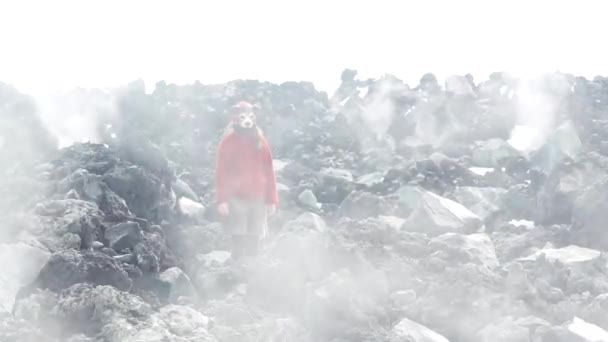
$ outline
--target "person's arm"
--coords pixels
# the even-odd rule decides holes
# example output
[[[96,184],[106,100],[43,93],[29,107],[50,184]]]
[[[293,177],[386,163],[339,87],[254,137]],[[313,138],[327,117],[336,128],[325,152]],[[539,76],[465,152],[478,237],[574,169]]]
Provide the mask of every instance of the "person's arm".
[[[277,190],[276,177],[274,168],[273,161],[272,151],[268,142],[265,138],[263,142],[264,152],[264,166],[266,182],[265,197],[266,203],[270,205],[278,206],[279,202],[278,194]]]
[[[216,204],[219,205],[226,203],[228,199],[226,191],[226,171],[228,170],[227,161],[227,155],[226,151],[228,143],[227,139],[223,139],[220,143],[218,147],[217,155],[216,159],[215,180],[215,194]]]

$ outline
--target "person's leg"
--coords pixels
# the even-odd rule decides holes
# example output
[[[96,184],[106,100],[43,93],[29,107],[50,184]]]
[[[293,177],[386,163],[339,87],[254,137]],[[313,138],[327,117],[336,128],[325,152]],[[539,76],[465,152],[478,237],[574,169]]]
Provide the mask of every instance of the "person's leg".
[[[232,238],[232,246],[231,255],[232,259],[237,260],[239,260],[246,256],[246,240],[244,235],[233,235]]]
[[[258,254],[260,240],[267,234],[267,214],[265,202],[260,199],[255,199],[250,201],[250,207],[248,227],[247,246],[247,251],[248,255],[253,256]]]
[[[232,236],[232,245],[231,254],[232,258],[236,260],[242,258],[245,253],[245,235],[247,232],[248,212],[247,207],[242,200],[236,199],[230,200],[230,209],[229,214],[223,221],[225,232]]]

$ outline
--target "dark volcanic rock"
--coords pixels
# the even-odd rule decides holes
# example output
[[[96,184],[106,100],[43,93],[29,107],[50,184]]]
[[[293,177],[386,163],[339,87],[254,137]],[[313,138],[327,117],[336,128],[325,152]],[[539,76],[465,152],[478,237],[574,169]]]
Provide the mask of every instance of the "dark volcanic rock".
[[[110,285],[124,291],[129,290],[132,284],[126,273],[118,262],[108,255],[97,252],[85,251],[81,253],[73,250],[66,250],[52,255],[50,259],[40,272],[39,276],[35,281],[36,287],[58,291],[65,289],[75,284],[83,283],[87,283],[95,285]]]
[[[104,181],[112,191],[125,200],[130,210],[137,216],[155,221],[157,217],[155,210],[158,207],[161,200],[161,180],[153,174],[138,166],[133,166],[129,167],[121,165],[115,168],[104,176]]]
[[[78,236],[80,240],[76,247],[85,248],[92,248],[93,241],[97,240],[101,235],[101,224],[103,217],[103,213],[98,209],[97,204],[81,200],[67,199],[65,200],[52,200],[40,203],[35,207],[33,213],[35,234],[40,236],[42,241],[47,247],[53,251],[58,251],[74,245],[72,244],[66,245],[64,238],[67,234],[74,234]]]
[[[104,237],[107,242],[108,246],[118,252],[119,252],[125,249],[132,249],[143,240],[140,225],[136,222],[125,222],[123,223],[117,224],[106,229]]]

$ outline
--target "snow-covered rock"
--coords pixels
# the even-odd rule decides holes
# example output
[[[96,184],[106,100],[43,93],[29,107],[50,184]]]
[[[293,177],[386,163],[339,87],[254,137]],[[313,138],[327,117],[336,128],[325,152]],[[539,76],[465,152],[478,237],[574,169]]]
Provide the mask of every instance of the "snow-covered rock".
[[[408,231],[425,233],[429,235],[440,235],[444,233],[453,232],[461,233],[465,234],[477,232],[483,225],[482,220],[468,209],[462,205],[449,199],[440,196],[428,191],[415,190],[415,192],[410,193],[411,197],[405,200],[408,206],[413,206],[414,209],[407,219],[403,226]]]
[[[434,251],[440,250],[446,252],[450,257],[450,262],[461,262],[465,263],[470,262],[477,265],[483,266],[489,269],[495,269],[499,266],[499,262],[496,253],[494,245],[489,236],[485,234],[473,234],[467,235],[455,233],[446,233],[432,239],[429,244]]]
[[[519,259],[523,261],[529,261],[536,260],[543,255],[545,259],[552,261],[558,261],[564,264],[568,265],[595,260],[601,256],[601,251],[596,250],[573,245],[561,248],[544,248],[537,251],[532,255]]]
[[[498,212],[501,210],[502,202],[501,204],[502,197],[507,191],[501,188],[482,187],[460,187],[453,191],[454,198],[460,203],[484,220],[493,214]]]
[[[485,141],[477,142],[473,151],[472,161],[475,166],[491,168],[501,166],[501,162],[507,159],[513,158],[521,156],[521,153],[514,148],[505,141],[501,139],[492,139]]]
[[[393,333],[404,341],[421,342],[449,342],[449,340],[443,336],[428,328],[407,318],[403,318],[398,324],[393,327]]]

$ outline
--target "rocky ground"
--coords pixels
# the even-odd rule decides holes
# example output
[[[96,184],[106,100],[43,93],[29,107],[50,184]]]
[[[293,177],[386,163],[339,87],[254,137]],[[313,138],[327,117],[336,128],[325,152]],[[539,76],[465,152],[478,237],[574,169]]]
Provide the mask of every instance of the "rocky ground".
[[[341,87],[330,97],[309,83],[290,82],[279,85],[254,81],[236,81],[221,85],[173,85],[160,82],[150,94],[138,81],[110,95],[100,91],[77,91],[81,107],[112,97],[116,110],[95,114],[97,143],[78,143],[60,150],[38,116],[34,100],[5,85],[0,85],[0,164],[0,238],[0,342],[263,341],[379,341],[524,342],[608,341],[608,232],[608,78],[587,79],[555,73],[528,83],[498,72],[479,84],[469,76],[452,76],[441,86],[430,73],[414,88],[389,75],[379,79],[359,80],[355,70],[344,70]],[[228,243],[212,206],[214,151],[227,119],[226,110],[242,99],[261,104],[260,123],[273,146],[282,207],[271,220],[271,232],[259,257],[236,264],[229,259]],[[524,133],[535,129],[532,141],[522,148]]]

